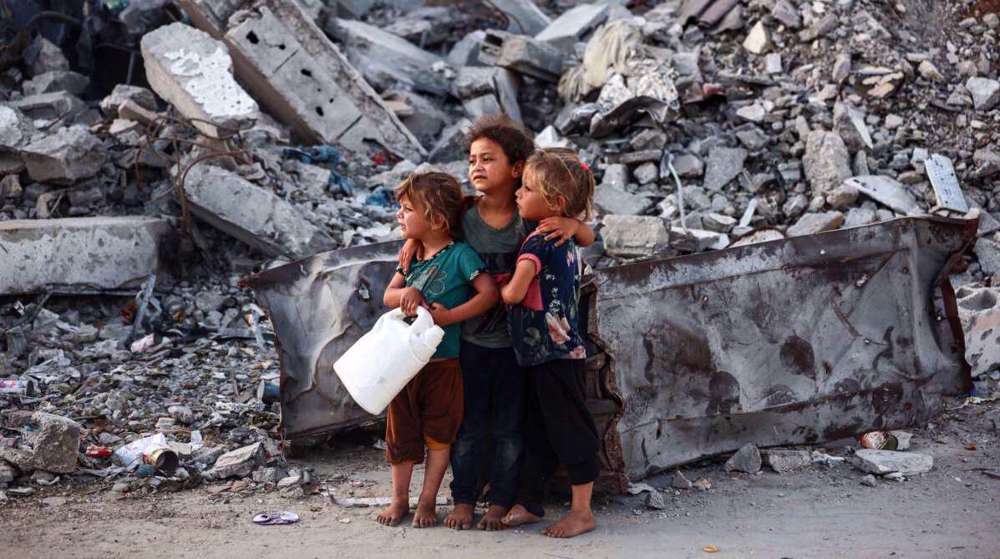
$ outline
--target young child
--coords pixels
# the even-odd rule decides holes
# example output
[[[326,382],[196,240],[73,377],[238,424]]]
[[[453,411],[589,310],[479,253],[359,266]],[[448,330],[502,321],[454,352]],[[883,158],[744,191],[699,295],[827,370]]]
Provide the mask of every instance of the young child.
[[[504,529],[502,520],[516,498],[522,448],[523,397],[525,386],[525,371],[517,364],[508,330],[505,305],[499,304],[487,312],[463,323],[460,359],[464,382],[465,416],[451,455],[453,479],[451,487],[455,507],[445,520],[445,526],[460,530],[472,527],[474,508],[481,488],[480,477],[485,465],[489,472],[487,500],[491,505],[476,527],[487,530]],[[469,155],[468,177],[479,196],[467,198],[461,220],[464,238],[483,259],[486,271],[501,284],[513,273],[518,250],[531,228],[516,212],[515,193],[520,184],[525,162],[534,150],[533,139],[524,128],[503,115],[488,115],[476,120],[468,135]],[[554,216],[539,222],[534,230],[560,242],[574,236],[577,245],[586,246],[594,241],[594,231],[576,219]],[[405,268],[418,247],[409,241],[399,257]]]
[[[508,316],[517,362],[527,370],[527,393],[525,405],[525,453],[518,502],[505,517],[505,523],[512,526],[539,521],[545,512],[542,505],[546,483],[560,463],[567,467],[572,488],[571,511],[542,532],[551,537],[571,537],[593,530],[596,525],[590,506],[593,484],[599,473],[597,454],[599,439],[595,424],[585,405],[584,384],[584,363],[586,351],[578,329],[579,266],[575,246],[570,242],[560,245],[533,232],[521,247],[513,277],[501,290],[502,299],[510,306]],[[595,183],[592,173],[569,149],[539,150],[528,159],[521,188],[517,191],[517,206],[522,219],[538,221],[555,216],[570,217],[589,213]]]
[[[456,179],[444,173],[433,172],[409,176],[395,190],[400,206],[396,216],[404,238],[420,243],[423,259],[413,263],[405,273],[398,269],[384,293],[384,303],[391,308],[399,307],[408,315],[414,315],[419,306],[429,306],[434,322],[445,330],[444,337],[428,365],[419,372],[390,403],[387,416],[386,457],[391,466],[393,492],[391,504],[377,515],[378,523],[396,526],[409,511],[409,487],[414,463],[426,460],[423,485],[412,523],[414,527],[421,528],[436,524],[436,496],[448,464],[450,446],[454,441],[462,420],[463,410],[462,377],[458,360],[461,322],[493,307],[497,301],[497,288],[489,275],[480,273],[484,266],[478,255],[467,244],[454,241],[462,202],[461,188]]]

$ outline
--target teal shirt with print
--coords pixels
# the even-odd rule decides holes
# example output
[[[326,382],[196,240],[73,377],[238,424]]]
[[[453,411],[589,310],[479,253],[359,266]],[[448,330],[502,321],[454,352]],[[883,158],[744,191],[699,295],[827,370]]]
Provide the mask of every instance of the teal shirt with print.
[[[450,309],[454,308],[468,301],[475,293],[472,283],[475,278],[484,268],[484,263],[475,251],[465,242],[454,242],[426,260],[414,260],[410,267],[409,273],[404,274],[404,284],[419,290],[428,305],[438,303]],[[432,358],[457,358],[459,354],[461,331],[461,323],[444,326],[445,335]]]

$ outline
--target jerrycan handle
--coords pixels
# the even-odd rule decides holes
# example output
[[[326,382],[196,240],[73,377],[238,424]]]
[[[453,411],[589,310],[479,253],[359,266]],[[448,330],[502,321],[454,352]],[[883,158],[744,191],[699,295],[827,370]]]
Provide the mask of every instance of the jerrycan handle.
[[[434,326],[433,317],[427,309],[419,305],[417,308],[416,318],[410,326],[412,336],[413,335],[419,335]]]

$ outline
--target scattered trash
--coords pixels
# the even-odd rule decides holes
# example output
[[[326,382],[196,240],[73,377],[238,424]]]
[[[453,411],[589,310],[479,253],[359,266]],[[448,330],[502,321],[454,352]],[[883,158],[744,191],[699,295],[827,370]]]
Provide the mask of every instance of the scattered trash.
[[[703,552],[710,553],[716,553],[720,551],[720,550],[721,549],[714,545],[707,545],[702,548]]]
[[[890,433],[882,431],[873,431],[864,434],[859,437],[860,444],[863,448],[872,449],[897,450],[898,445],[898,441],[896,437]]]
[[[289,511],[282,511],[278,512],[266,512],[255,515],[252,520],[255,523],[261,525],[285,525],[297,523],[299,521],[299,517],[296,513]]]

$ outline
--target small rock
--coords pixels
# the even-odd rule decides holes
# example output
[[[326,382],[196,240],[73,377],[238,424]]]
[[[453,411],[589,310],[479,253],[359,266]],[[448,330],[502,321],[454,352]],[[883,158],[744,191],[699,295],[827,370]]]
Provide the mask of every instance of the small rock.
[[[797,29],[801,27],[802,23],[801,15],[795,5],[788,0],[777,0],[772,6],[771,15],[777,20],[790,29]]]
[[[610,214],[632,215],[641,214],[652,205],[652,200],[647,196],[639,194],[633,194],[615,185],[602,182],[596,189],[594,197],[594,206],[603,213]]]
[[[194,414],[190,407],[183,405],[173,405],[168,407],[168,413],[177,421],[188,426],[194,422]]]
[[[640,185],[646,185],[655,182],[659,177],[659,168],[657,164],[652,162],[647,162],[637,167],[633,172],[633,176]]]
[[[704,164],[697,156],[689,154],[684,154],[674,158],[672,164],[679,177],[684,178],[694,178],[702,176],[704,169]]]
[[[718,191],[735,178],[743,171],[748,152],[744,149],[738,148],[715,147],[710,150],[706,165],[705,177],[703,187],[709,190]]]
[[[101,141],[85,127],[77,125],[61,129],[55,133],[45,135],[23,148],[24,159],[29,175],[34,180],[40,182],[72,183],[79,180],[95,176],[100,170],[105,161],[106,151]]]
[[[104,98],[100,103],[101,110],[106,116],[113,117],[118,116],[119,107],[127,101],[131,101],[141,107],[151,111],[157,111],[157,103],[154,94],[148,89],[143,87],[123,84],[117,84],[109,95]]]
[[[933,63],[928,60],[923,60],[918,67],[918,72],[924,77],[932,81],[945,81],[944,77]]]
[[[885,119],[884,126],[887,130],[895,130],[905,122],[903,118],[897,115],[893,114],[888,114]]]
[[[620,215],[611,214],[604,217],[603,221],[604,227],[601,232],[604,242],[605,250],[609,255],[623,257],[635,257],[648,256],[669,246],[669,233],[666,225],[661,218],[652,216]]]
[[[783,71],[783,67],[782,58],[780,53],[768,53],[765,58],[765,72],[769,74],[781,74]]]
[[[676,470],[672,478],[671,487],[675,489],[691,489],[693,486],[692,482],[688,480],[680,470]]]
[[[743,46],[747,51],[758,55],[762,54],[770,48],[771,44],[770,38],[767,30],[762,21],[758,21],[753,27],[743,42]]]
[[[738,220],[733,217],[718,213],[710,213],[703,216],[702,220],[703,226],[706,230],[722,233],[729,233],[736,225]]]
[[[857,189],[847,184],[843,184],[835,189],[826,196],[826,202],[833,208],[839,210],[847,209],[855,204],[860,194]]]
[[[771,450],[766,453],[766,462],[777,474],[785,473],[807,467],[812,465],[811,452],[803,450]]]
[[[665,510],[667,507],[663,494],[658,491],[648,492],[646,499],[646,506],[655,510]]]
[[[985,78],[973,77],[967,80],[965,86],[971,95],[974,107],[978,111],[986,111],[990,110],[1000,102],[1000,81]]]
[[[49,413],[15,410],[4,412],[5,428],[21,430],[24,443],[21,447],[9,448],[0,446],[0,457],[23,471],[40,470],[58,473],[72,473],[76,468],[80,437],[81,425],[70,419]]]
[[[844,223],[845,218],[844,214],[838,211],[818,213],[810,213],[803,216],[793,225],[789,227],[786,233],[788,237],[810,235],[837,229]]]
[[[869,474],[862,477],[860,481],[861,484],[870,487],[877,487],[877,481],[874,475]]]
[[[762,462],[760,451],[755,445],[748,443],[735,453],[726,463],[724,467],[725,471],[729,472],[736,471],[754,474],[760,471]]]
[[[851,177],[850,156],[845,143],[837,133],[820,130],[815,130],[808,135],[805,154],[802,161],[806,177],[812,186],[815,193],[823,194],[832,190],[841,184],[846,179]]]
[[[233,477],[245,477],[250,475],[253,470],[263,462],[264,449],[262,443],[258,442],[229,452],[217,458],[213,467],[206,475],[209,479],[223,479]]]
[[[855,467],[865,472],[880,475],[898,472],[903,475],[910,475],[928,472],[933,468],[933,456],[917,453],[886,450],[866,449],[858,449],[851,461]]]
[[[736,115],[748,121],[758,123],[763,121],[767,115],[767,110],[761,103],[755,103],[741,108],[736,111]]]
[[[701,491],[707,491],[711,489],[712,485],[710,481],[706,478],[701,478],[693,482],[693,487]]]
[[[831,75],[831,79],[838,84],[842,84],[850,75],[852,68],[852,63],[850,55],[845,53],[841,53],[836,56]]]

